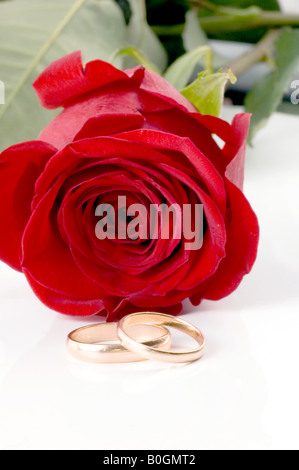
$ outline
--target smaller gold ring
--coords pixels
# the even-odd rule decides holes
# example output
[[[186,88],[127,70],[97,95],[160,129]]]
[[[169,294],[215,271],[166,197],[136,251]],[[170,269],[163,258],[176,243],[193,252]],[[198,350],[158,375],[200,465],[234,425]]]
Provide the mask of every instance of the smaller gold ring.
[[[147,360],[144,357],[127,349],[120,341],[117,332],[117,323],[98,323],[79,328],[68,334],[67,341],[67,351],[74,357],[82,361],[97,363],[112,363],[137,362]],[[166,328],[155,325],[135,325],[130,328],[130,335],[142,344],[146,345],[153,348],[158,347],[167,350],[171,348],[171,334]],[[115,343],[108,343],[109,341]]]
[[[205,339],[202,333],[193,325],[185,321],[173,316],[165,314],[148,312],[142,312],[128,315],[121,320],[118,325],[118,335],[123,345],[128,349],[142,356],[146,359],[150,359],[155,360],[174,363],[186,363],[195,361],[199,359],[203,356],[205,349]],[[188,335],[197,341],[198,347],[192,350],[184,352],[175,352],[162,350],[157,348],[155,349],[148,345],[143,344],[135,340],[128,331],[131,326],[137,324],[153,324],[161,326],[172,327]]]

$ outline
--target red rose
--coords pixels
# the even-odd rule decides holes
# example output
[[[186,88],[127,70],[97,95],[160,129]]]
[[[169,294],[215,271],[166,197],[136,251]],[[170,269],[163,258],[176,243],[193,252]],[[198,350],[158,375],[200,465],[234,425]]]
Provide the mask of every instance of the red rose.
[[[101,314],[111,321],[129,312],[142,309],[167,311],[177,315],[181,309],[181,302],[189,297],[196,306],[203,298],[218,300],[234,291],[255,262],[258,240],[258,225],[256,217],[242,191],[246,139],[250,117],[245,114],[237,115],[231,125],[219,119],[197,113],[191,104],[165,80],[142,67],[123,72],[102,61],[89,62],[83,70],[80,52],[76,52],[52,63],[33,84],[42,105],[48,108],[64,107],[63,111],[42,133],[39,140],[16,145],[4,151],[0,157],[1,196],[0,203],[0,256],[7,264],[24,273],[36,295],[49,307],[66,314],[82,315]],[[168,241],[159,236],[154,239],[98,239],[94,230],[99,220],[94,209],[102,202],[114,207],[119,196],[125,196],[130,204],[141,203],[148,209],[150,204],[202,204],[204,213],[204,232],[202,248],[195,250],[187,250],[182,239],[175,238],[176,222],[172,222],[172,235]],[[224,142],[223,149],[215,142],[213,135],[219,136]]]

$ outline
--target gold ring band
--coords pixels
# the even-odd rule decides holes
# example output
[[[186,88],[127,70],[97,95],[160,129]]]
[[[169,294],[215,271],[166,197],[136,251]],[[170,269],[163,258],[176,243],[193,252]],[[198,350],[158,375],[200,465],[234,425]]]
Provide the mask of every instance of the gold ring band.
[[[68,334],[67,341],[67,349],[70,354],[77,359],[88,362],[99,363],[112,363],[137,362],[147,360],[144,356],[127,349],[120,341],[117,332],[117,323],[98,323],[79,328]],[[171,346],[171,336],[169,331],[165,327],[154,325],[136,325],[130,326],[130,335],[137,341],[146,346],[153,348],[157,347],[163,350],[169,350]],[[108,341],[115,343],[104,343]]]
[[[155,360],[174,363],[186,363],[195,361],[199,359],[203,356],[205,349],[205,339],[202,333],[193,325],[185,321],[169,315],[149,312],[141,312],[125,316],[118,324],[117,333],[123,345],[129,350],[140,355],[146,359],[150,359]],[[129,332],[129,327],[139,324],[153,324],[161,326],[172,327],[188,335],[197,341],[198,347],[192,350],[184,352],[173,352],[151,347],[151,346],[138,342]]]

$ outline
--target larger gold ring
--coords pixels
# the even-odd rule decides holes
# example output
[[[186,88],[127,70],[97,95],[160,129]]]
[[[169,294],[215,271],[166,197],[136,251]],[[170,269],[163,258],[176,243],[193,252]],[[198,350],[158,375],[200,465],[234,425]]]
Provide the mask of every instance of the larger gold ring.
[[[141,312],[126,316],[118,323],[118,335],[123,345],[128,349],[142,356],[147,359],[176,363],[186,363],[195,361],[199,359],[203,356],[205,349],[205,339],[202,333],[193,325],[185,321],[169,315],[149,312]],[[197,341],[198,347],[190,351],[178,352],[165,351],[161,349],[155,349],[148,345],[142,344],[132,337],[129,331],[129,327],[139,324],[152,324],[169,327],[172,327],[188,335]]]
[[[137,353],[127,350],[125,346],[121,344],[117,332],[117,323],[98,323],[79,328],[68,334],[67,341],[67,351],[74,357],[82,361],[97,363],[113,363],[136,362],[145,360],[147,359]],[[130,328],[130,335],[139,342],[153,348],[158,347],[167,350],[171,348],[171,334],[167,329],[156,325],[135,325]]]

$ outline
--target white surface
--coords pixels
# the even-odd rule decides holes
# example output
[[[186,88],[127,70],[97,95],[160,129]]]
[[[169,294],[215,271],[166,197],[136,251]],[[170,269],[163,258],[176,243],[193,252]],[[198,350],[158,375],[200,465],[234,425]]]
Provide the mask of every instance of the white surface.
[[[187,366],[173,366],[155,363],[145,363],[118,365],[102,365],[81,363],[68,356],[65,349],[65,339],[68,331],[97,319],[83,320],[67,317],[48,310],[35,298],[23,277],[0,264],[0,317],[1,321],[0,342],[0,449],[144,449],[185,449],[299,449],[298,423],[299,419],[298,337],[299,329],[299,216],[299,191],[298,118],[277,114],[271,120],[267,128],[260,133],[254,149],[248,149],[246,186],[245,191],[260,219],[261,239],[258,259],[253,271],[234,294],[218,303],[207,302],[184,317],[201,328],[207,339],[207,354],[201,361]],[[231,110],[226,110],[225,115],[231,117]]]

